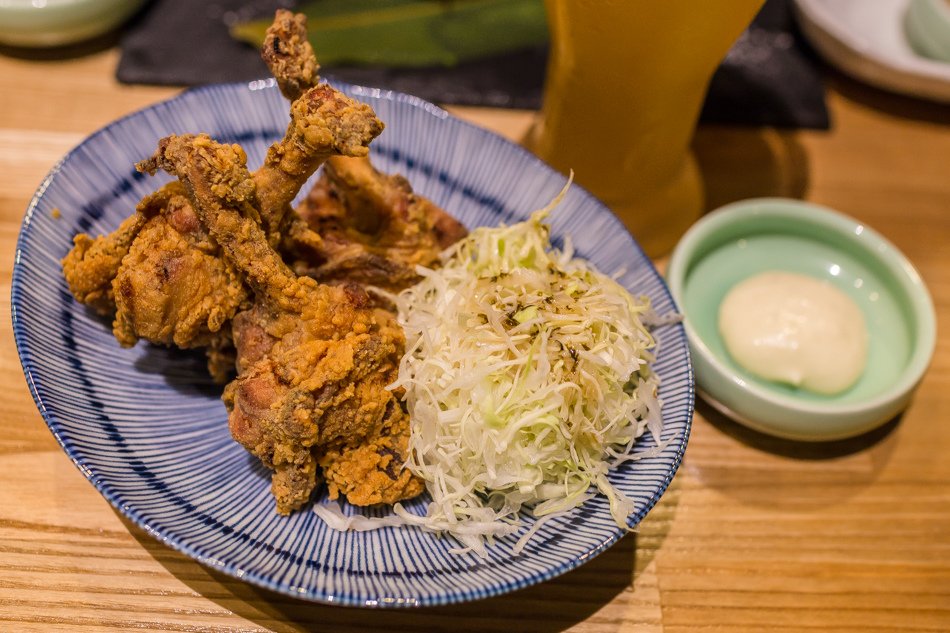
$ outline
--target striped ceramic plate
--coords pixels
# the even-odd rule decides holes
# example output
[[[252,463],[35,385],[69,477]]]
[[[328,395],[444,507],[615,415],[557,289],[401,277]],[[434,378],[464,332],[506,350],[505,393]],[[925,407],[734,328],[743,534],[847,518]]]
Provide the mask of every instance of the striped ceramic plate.
[[[23,369],[39,410],[69,457],[119,511],[163,542],[205,564],[252,583],[290,595],[330,603],[377,606],[445,604],[491,596],[536,583],[577,567],[618,540],[623,533],[611,520],[605,498],[596,497],[570,515],[546,523],[519,556],[511,552],[518,535],[492,545],[488,559],[451,554],[452,540],[405,527],[358,533],[334,533],[308,510],[286,518],[275,514],[266,471],[230,438],[218,388],[206,377],[201,356],[142,344],[125,350],[114,341],[108,324],[76,303],[67,290],[59,265],[76,232],[111,232],[160,181],[137,174],[132,164],[151,154],[158,139],[171,133],[208,132],[218,139],[243,144],[252,166],[262,161],[267,145],[281,136],[288,117],[286,104],[270,80],[244,85],[220,85],[193,90],[112,123],[72,150],[43,181],[26,213],[18,243],[12,290],[13,327]],[[520,220],[553,197],[566,180],[519,147],[416,98],[373,89],[340,85],[340,89],[372,105],[388,128],[372,146],[374,161],[384,170],[404,173],[417,189],[472,227]],[[610,479],[637,503],[629,525],[635,526],[663,493],[682,459],[691,423],[693,383],[684,330],[677,323],[657,329],[666,447],[659,455],[623,466]],[[607,273],[623,270],[620,279],[633,293],[649,295],[660,314],[676,310],[664,282],[620,222],[595,199],[575,185],[550,220],[556,241],[569,233],[578,252]],[[378,516],[385,509],[360,510]],[[421,499],[410,510],[423,512]],[[655,445],[647,438],[639,450]]]

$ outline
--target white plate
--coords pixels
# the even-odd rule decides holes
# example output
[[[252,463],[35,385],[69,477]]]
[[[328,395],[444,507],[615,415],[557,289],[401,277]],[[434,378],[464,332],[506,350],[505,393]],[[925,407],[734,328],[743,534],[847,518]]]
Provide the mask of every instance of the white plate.
[[[950,64],[925,58],[914,52],[906,37],[904,29],[904,15],[911,0],[796,0],[796,12],[801,29],[812,45],[830,62],[852,76],[882,89],[950,104]]]

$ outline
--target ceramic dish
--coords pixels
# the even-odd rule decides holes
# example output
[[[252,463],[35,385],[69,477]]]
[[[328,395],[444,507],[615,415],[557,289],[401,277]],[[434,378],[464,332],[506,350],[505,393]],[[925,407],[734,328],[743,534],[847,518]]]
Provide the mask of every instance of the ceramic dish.
[[[728,205],[706,216],[689,229],[672,254],[667,273],[672,294],[683,311],[700,392],[717,408],[751,427],[770,434],[801,440],[832,440],[860,434],[890,419],[905,407],[929,363],[936,341],[934,308],[929,293],[915,269],[893,245],[869,227],[829,209],[794,200],[756,199]],[[765,271],[780,271],[802,274],[829,282],[852,299],[862,312],[868,331],[867,365],[858,381],[846,391],[828,397],[757,378],[738,365],[728,354],[718,329],[719,306],[730,289],[743,280]]]
[[[545,524],[521,555],[512,555],[513,537],[490,546],[488,559],[450,554],[455,541],[412,529],[394,528],[362,533],[334,533],[306,508],[288,518],[276,515],[267,472],[230,438],[219,390],[206,377],[202,358],[142,344],[129,350],[118,347],[108,325],[72,300],[58,264],[78,230],[97,234],[114,229],[140,199],[163,181],[135,173],[133,163],[152,153],[159,138],[171,133],[207,131],[220,140],[244,145],[250,166],[259,164],[268,145],[284,133],[289,109],[271,81],[199,88],[113,123],[72,150],[42,183],[26,214],[19,239],[12,288],[14,333],[26,378],[41,413],[70,458],[117,509],[162,542],[230,575],[295,597],[348,605],[393,606],[442,604],[490,596],[536,583],[578,566],[617,541],[624,533],[611,520],[606,500],[599,495],[569,515]],[[343,85],[340,89],[370,104],[388,127],[372,146],[373,161],[383,170],[404,173],[418,191],[450,211],[470,227],[518,221],[554,197],[566,180],[521,148],[415,97]],[[662,381],[665,448],[658,455],[621,467],[610,479],[635,501],[634,526],[658,500],[677,469],[685,449],[693,408],[693,385],[685,331],[673,323],[656,329],[661,351],[655,367]],[[606,271],[627,270],[618,279],[635,293],[648,295],[661,314],[677,309],[662,279],[616,217],[583,190],[573,186],[551,220],[555,240],[570,234],[578,252]],[[409,508],[421,514],[424,501],[416,500]],[[656,446],[645,438],[638,451]],[[379,516],[383,509],[361,511]]]
[[[804,34],[815,48],[832,63],[848,74],[879,88],[950,104],[950,64],[926,58],[915,52],[909,42],[905,29],[905,16],[911,0],[796,0],[795,4],[798,21]]]
[[[945,0],[911,0],[905,15],[905,31],[909,42],[915,51],[923,56],[950,64],[950,4]]]
[[[105,33],[117,27],[129,18],[144,4],[144,0],[0,0],[0,44],[28,47],[60,46],[79,42]]]

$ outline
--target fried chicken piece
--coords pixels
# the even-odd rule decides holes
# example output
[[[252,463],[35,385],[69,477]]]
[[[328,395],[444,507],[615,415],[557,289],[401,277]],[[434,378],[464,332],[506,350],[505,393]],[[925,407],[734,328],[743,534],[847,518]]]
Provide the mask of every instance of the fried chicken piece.
[[[174,182],[142,200],[136,217],[125,222],[116,233],[94,240],[83,234],[76,236],[74,249],[63,259],[64,273],[77,300],[94,305],[103,314],[115,313],[114,332],[121,345],[131,346],[138,340],[184,348],[209,347],[209,372],[223,383],[229,370],[230,328],[225,326],[246,301],[248,295],[241,278],[220,257],[217,246],[202,228],[179,184]],[[258,202],[245,211],[265,228],[273,245],[279,241],[282,227],[289,218],[292,200],[300,188],[328,157],[338,154],[365,156],[368,144],[384,127],[370,108],[323,84],[308,89],[291,105],[291,119],[285,137],[270,147],[263,165],[254,173]]]
[[[113,332],[122,346],[132,346],[141,338],[151,342],[185,349],[208,348],[208,369],[215,381],[225,383],[234,359],[224,352],[230,345],[230,319],[240,308],[249,306],[249,295],[241,277],[228,260],[221,257],[219,248],[202,227],[180,183],[174,181],[139,203],[137,217],[147,218],[124,258],[112,284],[116,309]]]
[[[71,292],[79,302],[90,306],[104,316],[112,315],[116,309],[113,286],[124,258],[149,218],[165,216],[163,205],[174,199],[176,183],[172,183],[173,190],[161,189],[142,200],[138,206],[138,213],[128,218],[111,234],[93,238],[83,232],[74,236],[74,246],[62,261],[65,277]],[[285,10],[277,10],[274,21],[267,31],[261,53],[262,57],[277,80],[283,94],[292,102],[306,89],[316,85],[320,79],[317,73],[319,66],[306,36],[306,19],[303,14],[295,15]],[[152,340],[147,334],[135,335],[134,328],[135,318],[124,319],[123,333],[116,337],[131,345],[139,337]],[[173,208],[170,213],[184,218],[188,216],[186,203]],[[181,223],[172,222],[173,228],[186,236],[192,227],[188,225],[182,229]],[[283,214],[283,204],[277,204],[277,212]],[[152,230],[161,233],[160,229],[152,222]],[[293,143],[292,139],[285,138],[282,143]],[[279,161],[274,161],[272,168],[279,167]],[[143,281],[144,273],[137,276]],[[174,328],[174,323],[166,324]]]
[[[326,159],[335,154],[346,156],[365,156],[369,152],[360,137],[361,129],[374,139],[382,130],[383,124],[372,115],[370,108],[347,99],[327,85],[320,86],[319,67],[306,33],[306,16],[281,9],[276,12],[274,21],[267,31],[262,48],[262,56],[284,96],[292,103],[291,120],[283,140],[269,148],[264,164],[254,175],[258,191],[262,224],[273,246],[278,244],[280,232],[289,230],[289,224],[296,220],[289,205],[306,181]],[[336,122],[337,127],[327,126],[327,122]]]
[[[396,400],[392,399],[379,431],[363,443],[356,445],[336,443],[324,450],[318,460],[328,487],[329,498],[334,500],[343,494],[352,505],[363,506],[385,503],[389,504],[416,496],[424,490],[424,483],[402,467],[408,450],[409,426],[409,416]]]
[[[137,214],[125,219],[117,230],[110,234],[93,238],[83,232],[74,236],[72,248],[62,261],[65,279],[71,292],[80,303],[88,305],[104,316],[111,314],[115,308],[115,304],[112,283],[132,243],[147,220],[144,216]]]
[[[289,513],[308,500],[322,468],[331,496],[346,495],[353,504],[390,503],[420,494],[424,484],[402,467],[408,449],[408,416],[386,387],[394,380],[405,341],[391,314],[374,308],[366,292],[347,279],[388,286],[407,284],[413,262],[430,261],[432,248],[424,245],[422,255],[412,255],[412,243],[432,244],[461,227],[426,200],[415,197],[403,179],[379,174],[368,161],[327,169],[339,184],[333,195],[342,202],[322,223],[329,235],[335,236],[332,249],[289,208],[299,189],[326,159],[341,156],[366,158],[368,143],[383,130],[370,108],[320,84],[302,17],[279,11],[262,51],[285,96],[292,100],[291,120],[284,138],[270,147],[263,165],[252,175],[239,146],[219,145],[206,136],[171,137],[161,142],[158,153],[139,167],[153,173],[160,166],[180,178],[146,197],[115,234],[95,239],[77,235],[74,248],[64,260],[64,272],[76,297],[106,314],[115,310],[115,336],[126,346],[141,338],[180,347],[208,346],[210,371],[223,380],[232,336],[236,345],[238,377],[224,391],[232,436],[273,470],[272,488],[280,513]],[[296,234],[332,257],[332,265],[323,269],[336,287],[297,276],[273,249]],[[361,275],[355,268],[362,261],[378,270]],[[360,242],[356,249],[344,248],[349,241]],[[317,266],[331,264],[331,258],[323,257]]]
[[[368,155],[368,143],[382,132],[383,126],[370,107],[353,100],[326,84],[321,84],[307,90],[291,105],[291,120],[283,140],[269,147],[264,163],[253,175],[257,193],[260,222],[272,245],[277,245],[286,221],[292,221],[291,202],[310,176],[332,155],[359,157]]]
[[[334,157],[327,160],[322,177],[296,211],[306,224],[306,228],[296,227],[287,238],[285,249],[294,255],[296,271],[326,282],[347,280],[397,292],[419,280],[414,268],[418,265],[430,267],[438,264],[440,251],[467,234],[464,226],[427,199],[414,193],[408,181],[400,175],[388,175],[376,170],[367,158]]]
[[[126,219],[114,233],[93,239],[85,234],[75,235],[73,248],[63,260],[63,270],[71,291],[80,302],[91,306],[104,316],[113,315],[113,333],[122,346],[133,346],[141,337],[156,344],[175,345],[184,349],[208,347],[209,373],[218,381],[224,382],[233,362],[223,350],[229,346],[230,328],[224,327],[234,313],[247,302],[248,294],[240,278],[228,263],[218,257],[218,249],[197,220],[181,184],[173,181],[141,200],[132,217]]]
[[[408,182],[400,176],[388,176],[375,170],[367,157],[351,159],[340,156],[329,158],[323,179],[311,195],[312,202],[305,203],[299,210],[306,224],[295,222],[284,230],[290,233],[282,245],[283,250],[303,257],[295,267],[300,272],[325,281],[349,280],[396,290],[404,288],[417,280],[414,270],[415,264],[434,265],[439,251],[465,235],[465,228],[453,218],[426,199],[414,194]],[[279,9],[263,43],[262,54],[285,97],[293,101],[319,81],[317,64],[306,34],[306,17]]]
[[[273,470],[272,489],[280,513],[288,514],[308,500],[316,484],[318,463],[332,476],[332,494],[346,494],[352,503],[390,503],[419,494],[424,486],[409,471],[394,469],[393,460],[402,465],[408,446],[408,425],[400,422],[401,409],[386,386],[395,378],[404,346],[403,333],[389,313],[372,309],[365,291],[354,285],[329,286],[295,274],[272,247],[251,211],[258,200],[255,181],[245,168],[246,158],[240,147],[218,144],[205,135],[169,137],[161,141],[157,153],[139,167],[152,173],[159,167],[180,178],[200,219],[234,266],[241,271],[256,297],[254,307],[234,318],[234,336],[238,354],[238,376],[224,391],[232,436]],[[359,473],[363,481],[347,483],[346,477]]]
[[[277,9],[273,23],[267,30],[262,47],[262,56],[270,71],[277,81],[281,93],[291,102],[295,101],[301,94],[319,83],[319,67],[313,50],[308,40],[306,30],[306,15],[296,14],[284,9]]]

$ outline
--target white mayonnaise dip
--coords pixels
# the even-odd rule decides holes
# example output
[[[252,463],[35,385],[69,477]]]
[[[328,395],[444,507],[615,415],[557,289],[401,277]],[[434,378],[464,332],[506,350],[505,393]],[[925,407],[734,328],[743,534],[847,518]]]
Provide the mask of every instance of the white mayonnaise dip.
[[[760,377],[824,394],[838,393],[853,385],[863,372],[867,354],[867,330],[861,310],[849,297],[828,282],[799,274],[783,272],[765,272],[744,280],[730,290],[721,304],[719,314],[719,329],[728,351],[737,363]]]

